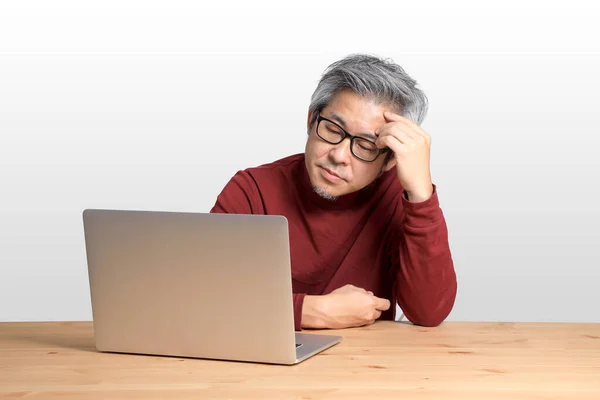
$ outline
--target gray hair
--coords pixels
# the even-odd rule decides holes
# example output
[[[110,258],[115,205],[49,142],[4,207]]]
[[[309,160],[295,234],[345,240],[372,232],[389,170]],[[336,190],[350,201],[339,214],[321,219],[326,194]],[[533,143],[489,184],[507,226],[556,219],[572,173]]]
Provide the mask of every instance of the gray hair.
[[[351,54],[327,67],[312,96],[309,110],[312,114],[310,125],[312,126],[321,110],[327,106],[333,97],[339,90],[348,89],[359,95],[383,104],[388,104],[396,108],[396,112],[420,125],[424,119],[428,108],[428,101],[423,91],[415,86],[417,82],[413,79],[398,65],[389,59],[383,59],[375,56],[363,54]]]

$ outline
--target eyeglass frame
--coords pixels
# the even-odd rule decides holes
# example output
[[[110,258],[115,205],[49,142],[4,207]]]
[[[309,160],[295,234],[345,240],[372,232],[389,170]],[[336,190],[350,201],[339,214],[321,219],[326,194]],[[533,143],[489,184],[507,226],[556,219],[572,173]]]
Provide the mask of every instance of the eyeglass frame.
[[[316,122],[315,132],[319,138],[327,143],[335,145],[342,143],[346,138],[350,138],[350,150],[352,155],[358,159],[365,162],[374,162],[381,155],[391,150],[387,147],[382,149],[378,149],[378,153],[373,160],[367,160],[356,155],[353,150],[354,144],[355,139],[363,140],[376,145],[375,142],[364,137],[352,135],[337,123],[326,118],[319,114],[317,117]],[[318,128],[321,121],[326,121],[333,124],[339,128],[344,134],[339,142],[332,142],[322,137],[318,132]]]

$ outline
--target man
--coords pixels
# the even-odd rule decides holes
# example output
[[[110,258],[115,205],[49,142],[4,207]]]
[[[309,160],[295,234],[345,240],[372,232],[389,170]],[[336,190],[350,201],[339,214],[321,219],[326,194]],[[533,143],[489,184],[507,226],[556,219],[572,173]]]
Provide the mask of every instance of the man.
[[[454,304],[457,288],[456,277],[448,241],[447,227],[430,174],[430,137],[420,126],[427,109],[427,98],[400,66],[370,55],[351,55],[328,66],[312,96],[307,123],[308,135],[305,152],[235,174],[220,194],[211,212],[222,213],[283,215],[288,219],[290,237],[295,323],[295,330],[355,327],[373,323],[377,319],[395,320],[395,304],[398,303],[408,320],[417,325],[437,326],[448,316]]]

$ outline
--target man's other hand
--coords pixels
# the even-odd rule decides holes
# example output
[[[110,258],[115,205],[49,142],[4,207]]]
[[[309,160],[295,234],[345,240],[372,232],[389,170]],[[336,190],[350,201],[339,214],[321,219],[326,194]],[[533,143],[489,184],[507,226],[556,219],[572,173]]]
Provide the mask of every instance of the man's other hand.
[[[352,285],[346,285],[337,289],[326,295],[316,296],[305,295],[303,310],[302,323],[302,328],[327,329],[338,329],[368,325],[373,323],[380,317],[382,312],[388,310],[391,305],[389,300],[374,296],[372,292]]]

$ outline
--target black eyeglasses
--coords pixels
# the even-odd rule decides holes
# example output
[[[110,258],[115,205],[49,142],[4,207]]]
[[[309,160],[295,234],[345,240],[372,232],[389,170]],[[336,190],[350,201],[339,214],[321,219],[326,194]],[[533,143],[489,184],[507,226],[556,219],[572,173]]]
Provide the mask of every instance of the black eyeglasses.
[[[319,137],[326,142],[332,144],[339,144],[348,137],[351,139],[351,153],[357,158],[366,162],[374,162],[380,155],[389,151],[389,148],[379,149],[374,141],[358,136],[353,136],[336,123],[318,114],[316,132]]]

